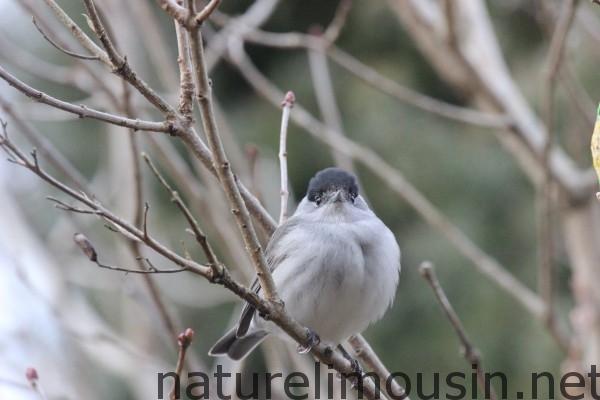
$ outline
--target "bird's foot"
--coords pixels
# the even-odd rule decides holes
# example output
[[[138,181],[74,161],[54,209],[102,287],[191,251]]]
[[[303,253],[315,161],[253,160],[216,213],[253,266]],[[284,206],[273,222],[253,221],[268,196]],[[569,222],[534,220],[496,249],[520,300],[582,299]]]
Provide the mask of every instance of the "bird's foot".
[[[364,373],[364,371],[359,361],[351,357],[349,353],[340,345],[338,345],[338,348],[346,360],[350,362],[352,366],[352,372],[348,374],[343,374],[343,377],[351,382],[351,389],[354,389],[362,385],[362,380]]]
[[[320,343],[320,339],[318,335],[313,331],[307,328],[306,329],[308,343],[308,347],[304,347],[300,345],[297,346],[297,353],[300,354],[305,354],[311,351],[312,348]]]
[[[326,346],[324,350],[324,354],[327,359],[331,359],[334,353],[334,351],[331,346]]]

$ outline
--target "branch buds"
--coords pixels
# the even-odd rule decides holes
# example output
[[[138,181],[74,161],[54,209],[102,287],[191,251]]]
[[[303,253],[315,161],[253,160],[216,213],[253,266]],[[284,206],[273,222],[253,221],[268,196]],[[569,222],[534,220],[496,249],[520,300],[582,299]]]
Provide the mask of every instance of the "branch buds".
[[[184,332],[179,334],[178,337],[178,343],[179,347],[183,348],[187,348],[190,345],[194,338],[194,332],[191,328],[187,328]]]
[[[75,243],[83,252],[87,256],[89,260],[93,262],[97,262],[97,254],[93,246],[86,236],[80,233],[74,233],[73,239]]]

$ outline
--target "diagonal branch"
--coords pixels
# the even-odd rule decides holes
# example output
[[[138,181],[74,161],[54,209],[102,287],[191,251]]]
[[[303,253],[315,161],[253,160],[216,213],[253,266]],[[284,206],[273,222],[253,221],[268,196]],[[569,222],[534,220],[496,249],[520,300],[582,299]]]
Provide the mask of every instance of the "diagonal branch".
[[[110,66],[110,61],[106,53],[95,44],[85,33],[68,15],[54,0],[43,0],[46,4],[59,20],[76,39],[87,49],[103,63]]]
[[[168,119],[173,119],[176,115],[176,111],[145,82],[139,78],[135,72],[131,68],[126,58],[119,55],[107,34],[102,23],[92,0],[84,0],[84,4],[88,13],[88,19],[92,28],[97,35],[105,50],[108,58],[108,65],[112,68],[112,72],[128,82],[143,96],[153,105]]]
[[[32,17],[32,21],[34,25],[43,37],[54,47],[60,51],[72,57],[77,58],[84,60],[100,60],[100,56],[88,56],[75,53],[63,48],[49,37],[38,24],[35,18],[36,17]]]
[[[50,106],[76,115],[80,118],[90,118],[106,122],[115,125],[130,128],[136,130],[160,132],[174,134],[177,130],[176,126],[172,123],[166,122],[157,122],[145,121],[118,116],[89,108],[83,105],[77,106],[53,97],[43,92],[29,86],[12,75],[0,66],[0,78],[4,80],[9,84],[34,101],[45,104]]]
[[[31,171],[47,183],[81,203],[88,207],[89,211],[81,210],[83,212],[96,214],[104,219],[118,228],[121,233],[135,240],[138,240],[143,242],[158,253],[185,269],[202,276],[208,277],[210,273],[208,267],[196,263],[178,255],[171,251],[165,246],[146,234],[142,231],[124,220],[103,206],[95,199],[89,197],[84,193],[75,190],[61,182],[46,172],[39,164],[36,153],[32,152],[31,158],[27,157],[9,138],[6,132],[6,124],[2,123],[3,132],[0,136],[0,147],[19,164]]]
[[[463,357],[471,364],[473,365],[476,372],[477,378],[482,388],[485,388],[484,398],[495,400],[498,398],[494,390],[489,384],[489,379],[486,378],[486,374],[482,364],[481,355],[480,351],[474,346],[470,340],[466,330],[444,292],[439,282],[435,273],[435,268],[433,264],[429,262],[423,262],[419,268],[419,272],[427,281],[433,291],[436,298],[446,317],[450,322],[461,344]],[[491,393],[486,393],[489,387]]]
[[[200,26],[196,25],[193,29],[188,28],[192,62],[197,90],[196,97],[198,103],[204,129],[213,158],[213,165],[221,182],[245,242],[246,248],[254,264],[265,298],[271,303],[281,304],[274,284],[261,246],[255,231],[246,206],[237,184],[237,180],[232,171],[220,139],[213,109],[212,96],[212,91],[207,74]]]
[[[196,240],[202,249],[206,257],[214,277],[222,276],[224,267],[218,260],[216,255],[209,243],[206,236],[202,231],[198,223],[179,195],[177,191],[173,190],[163,177],[145,152],[142,156],[144,160],[166,191],[171,195],[171,201],[175,203],[182,213],[190,226]]]

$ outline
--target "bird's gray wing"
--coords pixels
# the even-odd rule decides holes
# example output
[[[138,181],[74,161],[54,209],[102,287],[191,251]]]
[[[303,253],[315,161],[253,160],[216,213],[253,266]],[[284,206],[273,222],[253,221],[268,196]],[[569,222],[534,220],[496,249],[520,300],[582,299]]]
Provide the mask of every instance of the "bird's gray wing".
[[[271,272],[273,272],[281,262],[288,255],[283,253],[275,254],[274,250],[278,242],[294,227],[298,224],[299,220],[298,218],[291,217],[276,229],[270,239],[265,252],[266,260]],[[236,332],[236,337],[243,337],[247,333],[254,314],[256,310],[253,306],[246,302],[238,323],[238,326]],[[258,294],[261,289],[261,284],[257,276],[253,281],[250,288],[253,291]]]

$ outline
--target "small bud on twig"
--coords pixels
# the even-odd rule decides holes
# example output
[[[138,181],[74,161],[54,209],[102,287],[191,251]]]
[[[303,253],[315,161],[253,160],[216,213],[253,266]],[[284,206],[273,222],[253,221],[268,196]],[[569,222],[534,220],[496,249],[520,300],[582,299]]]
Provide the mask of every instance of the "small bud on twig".
[[[26,369],[26,376],[27,380],[31,383],[33,383],[39,379],[38,374],[36,369],[32,367],[30,367]]]
[[[74,233],[73,239],[75,243],[84,253],[88,257],[91,262],[97,262],[97,254],[93,246],[90,241],[86,237],[86,236],[80,233]]]
[[[281,104],[282,107],[288,107],[292,108],[295,102],[295,96],[293,92],[292,91],[288,91],[285,96],[284,100]]]
[[[178,343],[179,347],[183,348],[187,348],[190,345],[194,338],[194,332],[191,328],[187,328],[186,330],[178,335]]]

